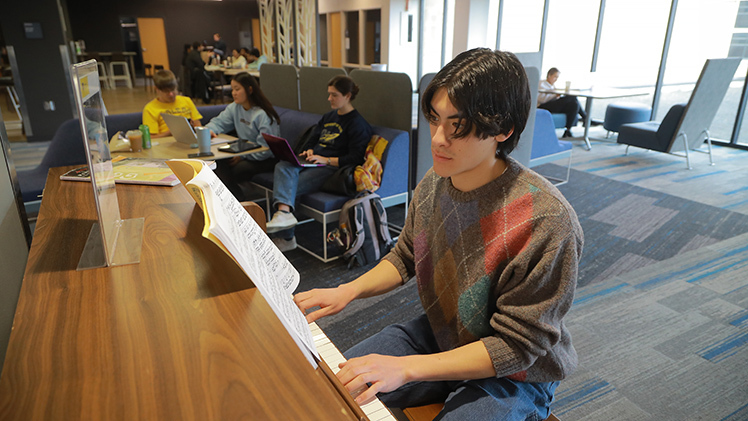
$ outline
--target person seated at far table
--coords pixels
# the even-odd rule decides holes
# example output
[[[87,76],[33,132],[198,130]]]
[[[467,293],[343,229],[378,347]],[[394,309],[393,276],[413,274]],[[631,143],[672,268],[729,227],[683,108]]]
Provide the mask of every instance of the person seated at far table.
[[[247,59],[248,63],[247,65],[247,69],[252,70],[259,70],[262,64],[266,63],[268,61],[267,57],[263,54],[261,55],[259,50],[257,48],[253,48],[249,51],[249,55]]]
[[[445,403],[436,419],[444,421],[483,420],[542,420],[548,417],[558,383],[574,371],[579,361],[563,318],[572,307],[584,235],[573,208],[550,182],[510,157],[528,120],[531,96],[525,69],[513,53],[478,48],[460,54],[437,73],[422,95],[421,111],[429,122],[433,166],[416,187],[398,243],[376,266],[353,281],[333,288],[315,289],[295,295],[294,300],[309,322],[338,313],[354,300],[383,294],[410,282],[416,282],[424,313],[405,323],[391,325],[347,350],[337,376],[349,392],[364,390],[354,400],[364,405],[377,395],[386,406],[398,408]]]
[[[238,69],[242,69],[246,66],[247,62],[245,57],[242,55],[240,53],[237,49],[233,49],[232,52],[232,57],[231,68]]]
[[[143,115],[142,120],[144,125],[148,126],[152,138],[171,136],[169,129],[161,115],[163,113],[185,116],[193,126],[200,126],[202,116],[197,109],[192,100],[188,97],[177,94],[177,81],[173,73],[169,70],[161,69],[154,74],[153,79],[156,91],[156,98],[147,103],[143,110]]]
[[[261,134],[266,133],[276,136],[280,135],[280,118],[270,102],[263,93],[254,77],[245,72],[240,72],[231,79],[231,91],[234,102],[230,104],[217,116],[206,125],[211,131],[211,137],[228,132],[235,131],[240,140],[252,141],[267,149],[267,143]],[[238,183],[242,181],[249,181],[256,174],[273,171],[274,166],[278,161],[270,150],[261,152],[251,153],[217,161],[216,175],[221,179],[232,194],[240,201],[244,201],[244,194]]]
[[[541,93],[538,94],[537,107],[547,110],[552,113],[562,113],[566,115],[566,129],[562,137],[572,137],[571,129],[577,122],[577,115],[581,116],[583,121],[587,118],[586,114],[576,96],[572,95],[562,95],[550,93]],[[540,90],[555,90],[555,82],[559,79],[560,72],[557,68],[553,67],[547,72],[547,78],[541,81],[539,85]]]

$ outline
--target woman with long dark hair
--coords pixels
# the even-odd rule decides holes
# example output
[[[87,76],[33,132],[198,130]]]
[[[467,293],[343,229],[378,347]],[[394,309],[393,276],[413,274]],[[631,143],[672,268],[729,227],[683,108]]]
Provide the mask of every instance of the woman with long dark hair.
[[[267,225],[267,233],[279,233],[273,241],[282,252],[296,248],[294,228],[298,222],[292,213],[297,196],[318,190],[331,175],[340,167],[363,164],[367,145],[372,135],[372,128],[351,103],[355,98],[360,89],[348,76],[337,76],[329,81],[327,91],[332,111],[326,113],[318,123],[311,145],[299,155],[308,161],[325,165],[320,167],[300,168],[281,160],[274,168],[273,205],[277,210]]]
[[[280,132],[280,117],[263,93],[254,77],[245,72],[235,75],[231,82],[232,95],[234,102],[228,105],[224,111],[214,118],[206,125],[211,131],[211,136],[235,131],[240,140],[252,141],[266,148],[267,144],[260,133],[267,133],[278,136]],[[220,160],[216,172],[229,189],[240,201],[244,199],[244,194],[237,183],[250,180],[256,174],[272,171],[277,161],[270,150],[262,152],[247,154],[235,157],[228,160]]]

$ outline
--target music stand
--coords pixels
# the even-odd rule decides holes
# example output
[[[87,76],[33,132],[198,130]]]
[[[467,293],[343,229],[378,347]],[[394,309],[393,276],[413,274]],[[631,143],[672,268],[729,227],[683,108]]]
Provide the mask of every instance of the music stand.
[[[105,110],[102,98],[96,59],[72,65],[71,77],[91,181],[98,217],[89,234],[85,247],[78,264],[77,270],[138,263],[140,258],[143,234],[144,218],[121,220],[116,192],[105,120]]]

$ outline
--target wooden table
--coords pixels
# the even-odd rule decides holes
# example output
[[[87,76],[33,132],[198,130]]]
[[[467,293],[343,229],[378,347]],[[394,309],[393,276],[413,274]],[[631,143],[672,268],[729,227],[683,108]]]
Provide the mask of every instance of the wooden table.
[[[20,294],[0,384],[0,420],[68,419],[73,420],[325,420],[356,419],[327,380],[309,364],[250,280],[227,255],[201,235],[203,216],[183,187],[116,185],[123,219],[145,217],[141,262],[137,264],[79,271],[75,268],[96,215],[90,184],[59,181],[59,175],[71,167],[50,169]]]
[[[584,136],[580,139],[585,141],[587,151],[591,149],[589,130],[591,118],[592,103],[593,99],[608,99],[628,97],[648,95],[650,91],[642,89],[626,89],[604,88],[596,88],[592,89],[583,89],[585,90],[573,89],[568,90],[562,89],[551,89],[553,90],[540,89],[539,93],[563,95],[571,95],[586,98],[585,109],[587,117],[584,129]]]
[[[189,145],[177,142],[172,136],[156,138],[151,139],[152,147],[149,149],[144,149],[139,152],[112,150],[111,153],[114,156],[122,155],[128,157],[150,158],[157,159],[187,159],[189,154],[193,154],[198,152],[198,148],[190,148]],[[238,153],[229,153],[220,151],[218,148],[227,144],[212,145],[211,150],[215,156],[199,158],[206,160],[216,160],[230,158],[241,155],[263,152],[270,149],[263,147]]]

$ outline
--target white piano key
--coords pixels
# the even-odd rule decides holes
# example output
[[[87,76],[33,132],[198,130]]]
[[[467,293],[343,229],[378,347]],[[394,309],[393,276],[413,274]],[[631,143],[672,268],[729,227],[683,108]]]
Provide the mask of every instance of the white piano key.
[[[339,371],[338,364],[346,361],[344,357],[340,352],[316,323],[312,321],[309,325],[312,335],[314,343],[321,358],[329,365],[334,374]],[[376,397],[375,400],[365,405],[360,406],[370,421],[397,421],[388,409]]]

